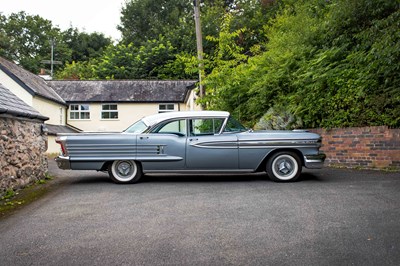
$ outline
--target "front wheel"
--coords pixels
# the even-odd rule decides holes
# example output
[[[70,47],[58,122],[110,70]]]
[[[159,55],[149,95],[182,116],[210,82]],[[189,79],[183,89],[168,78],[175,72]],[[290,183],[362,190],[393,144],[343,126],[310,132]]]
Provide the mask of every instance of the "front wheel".
[[[295,153],[287,151],[283,151],[275,154],[269,159],[267,163],[266,168],[267,173],[271,180],[277,182],[281,182],[296,181],[300,175],[302,169],[301,162],[299,156]]]
[[[125,183],[134,183],[138,182],[142,175],[142,171],[141,166],[140,164],[134,161],[130,160],[118,160],[120,161],[115,161],[109,166],[108,171],[110,177],[113,182],[122,184]]]

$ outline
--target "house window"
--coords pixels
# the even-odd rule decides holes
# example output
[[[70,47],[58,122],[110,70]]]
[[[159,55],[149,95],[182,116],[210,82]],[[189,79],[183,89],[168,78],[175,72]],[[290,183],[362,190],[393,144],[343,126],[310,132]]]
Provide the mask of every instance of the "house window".
[[[174,106],[175,108],[174,104],[159,104],[159,113],[169,112],[174,111]]]
[[[86,119],[90,119],[90,114],[89,105],[85,104],[80,105],[78,104],[72,104],[74,105],[70,105],[70,119],[74,120],[78,120],[82,119],[82,120]]]
[[[118,119],[118,108],[117,104],[103,104],[102,106],[101,119]]]

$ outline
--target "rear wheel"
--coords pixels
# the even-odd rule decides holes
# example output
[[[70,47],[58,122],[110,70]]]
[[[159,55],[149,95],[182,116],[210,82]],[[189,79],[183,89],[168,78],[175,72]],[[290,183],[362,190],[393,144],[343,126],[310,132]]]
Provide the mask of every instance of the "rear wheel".
[[[271,157],[267,162],[266,169],[267,173],[271,180],[278,182],[283,182],[296,181],[300,175],[302,168],[301,161],[299,157],[296,153],[287,151],[281,151],[283,152],[278,152]]]
[[[132,160],[117,160],[119,161],[115,161],[109,166],[108,171],[110,178],[116,183],[121,183],[119,184],[128,183],[135,183],[139,181],[139,180],[142,176],[142,172],[141,165],[138,163]]]

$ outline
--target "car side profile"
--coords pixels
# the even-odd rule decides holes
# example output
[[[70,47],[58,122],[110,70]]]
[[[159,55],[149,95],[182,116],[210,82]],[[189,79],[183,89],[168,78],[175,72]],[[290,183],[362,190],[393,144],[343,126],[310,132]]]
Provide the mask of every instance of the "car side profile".
[[[300,175],[303,167],[310,168],[322,168],[326,156],[319,151],[321,144],[321,137],[317,134],[299,130],[291,131],[256,131],[248,130],[232,117],[228,112],[218,111],[190,111],[186,112],[171,112],[158,114],[145,117],[138,121],[121,133],[93,133],[59,134],[56,140],[61,146],[61,154],[56,159],[59,168],[63,169],[108,171],[110,178],[117,183],[137,183],[144,173],[222,173],[237,172],[241,173],[266,172],[273,181],[296,181]]]

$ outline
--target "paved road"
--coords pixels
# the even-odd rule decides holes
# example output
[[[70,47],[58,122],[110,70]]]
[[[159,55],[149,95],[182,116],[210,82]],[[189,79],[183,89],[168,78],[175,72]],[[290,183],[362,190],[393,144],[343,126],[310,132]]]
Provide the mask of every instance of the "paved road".
[[[213,176],[147,176],[141,183],[133,185],[118,185],[111,183],[106,174],[89,171],[59,171],[52,162],[49,170],[59,176],[60,183],[57,189],[12,216],[0,221],[0,265],[400,265],[400,174],[371,171],[355,171],[331,169],[305,171],[300,182],[284,184],[273,183],[261,175]]]

